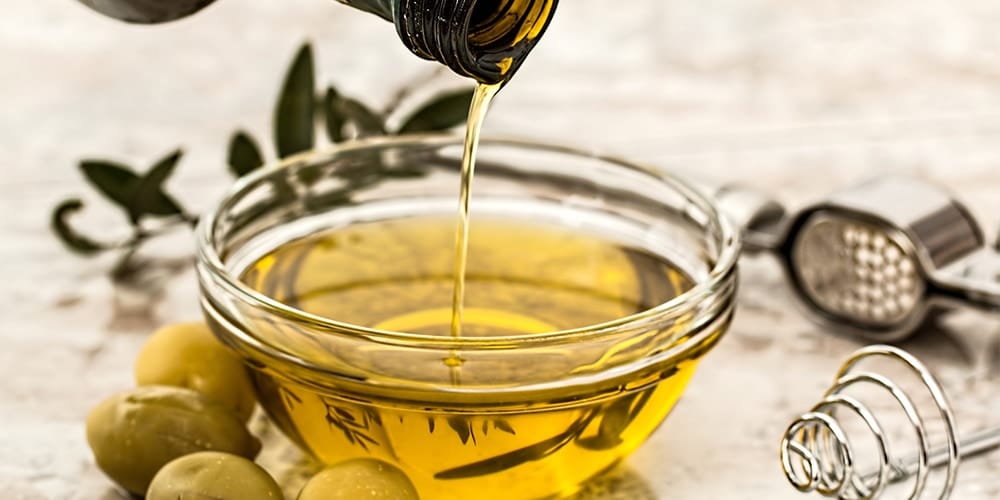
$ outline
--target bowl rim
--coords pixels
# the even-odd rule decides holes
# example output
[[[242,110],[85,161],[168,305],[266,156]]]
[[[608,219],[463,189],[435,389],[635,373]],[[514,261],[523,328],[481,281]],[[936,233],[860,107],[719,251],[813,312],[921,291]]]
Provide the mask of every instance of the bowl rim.
[[[709,218],[708,225],[718,228],[720,245],[718,255],[706,278],[695,282],[694,286],[672,299],[642,311],[608,321],[576,328],[541,333],[487,337],[455,337],[392,331],[357,325],[310,313],[287,305],[251,288],[229,272],[213,243],[218,223],[230,201],[246,189],[280,169],[298,165],[318,163],[346,152],[395,146],[436,146],[461,145],[462,137],[449,134],[411,134],[402,136],[384,136],[352,140],[324,149],[306,151],[266,165],[236,181],[214,207],[200,219],[196,233],[197,272],[200,281],[209,280],[222,287],[224,291],[257,310],[334,332],[389,344],[447,349],[496,349],[575,340],[616,332],[627,326],[682,314],[723,292],[734,293],[735,272],[741,249],[740,233],[711,198],[692,185],[667,171],[621,159],[615,156],[589,152],[573,147],[516,138],[484,137],[480,144],[487,146],[508,146],[591,159],[610,165],[630,169],[654,177],[695,205]],[[678,347],[682,352],[701,343],[701,335],[694,335],[669,350],[675,352]],[[207,292],[202,289],[203,301]]]

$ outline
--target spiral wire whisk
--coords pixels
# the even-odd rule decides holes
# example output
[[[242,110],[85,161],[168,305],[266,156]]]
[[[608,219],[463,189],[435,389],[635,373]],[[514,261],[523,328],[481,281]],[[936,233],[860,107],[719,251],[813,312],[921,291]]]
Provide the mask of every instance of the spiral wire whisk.
[[[960,458],[1000,447],[1000,427],[979,432],[960,442],[953,412],[944,391],[929,369],[913,356],[899,348],[877,345],[859,350],[843,364],[833,385],[818,404],[795,420],[787,429],[781,441],[780,456],[783,471],[792,485],[802,492],[816,492],[827,497],[845,500],[877,499],[891,483],[912,480],[913,485],[908,498],[914,500],[925,498],[930,470],[935,467],[945,466],[945,479],[938,498],[942,500],[949,498],[956,482]],[[917,453],[902,460],[896,460],[885,428],[868,405],[846,391],[859,385],[879,387],[898,403],[916,437]],[[890,378],[878,373],[856,369],[859,363],[873,357],[887,358],[899,363],[918,378],[932,399],[944,428],[946,445],[932,448],[928,434],[928,420],[905,390]],[[858,454],[837,414],[838,410],[849,411],[861,419],[875,439],[879,466],[871,472],[857,470]]]

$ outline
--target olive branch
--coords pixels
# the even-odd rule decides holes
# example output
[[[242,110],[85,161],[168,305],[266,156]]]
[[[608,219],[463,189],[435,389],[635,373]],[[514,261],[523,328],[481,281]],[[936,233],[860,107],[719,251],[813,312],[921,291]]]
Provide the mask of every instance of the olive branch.
[[[331,84],[317,91],[312,44],[306,43],[300,47],[287,71],[273,113],[273,144],[277,158],[281,159],[316,148],[318,135],[323,134],[334,144],[365,137],[445,131],[464,122],[472,96],[472,89],[455,90],[436,94],[415,106],[413,111],[402,116],[401,108],[424,82],[402,87],[384,108],[377,111],[357,99],[342,94]],[[126,280],[144,264],[135,258],[138,250],[148,242],[180,227],[194,228],[199,216],[188,211],[166,186],[184,155],[183,148],[171,151],[143,172],[121,162],[103,159],[85,159],[78,164],[83,177],[102,197],[123,212],[131,231],[125,239],[114,241],[93,236],[72,225],[73,216],[86,208],[79,197],[71,197],[59,203],[52,212],[50,225],[55,234],[69,250],[81,256],[90,257],[108,253],[118,253],[118,261],[110,273],[115,281]],[[227,159],[229,173],[237,177],[247,175],[267,163],[261,147],[252,135],[241,129],[233,133],[228,146]],[[307,185],[319,179],[302,179]],[[390,128],[389,123],[399,123]]]

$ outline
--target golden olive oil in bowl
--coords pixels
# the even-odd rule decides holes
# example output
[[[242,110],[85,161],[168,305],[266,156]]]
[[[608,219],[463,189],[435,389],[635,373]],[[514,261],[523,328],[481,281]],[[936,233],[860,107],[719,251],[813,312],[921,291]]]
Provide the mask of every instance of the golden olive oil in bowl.
[[[305,450],[328,464],[359,457],[376,458],[396,465],[411,478],[422,498],[540,498],[572,494],[582,483],[624,459],[659,426],[682,393],[699,358],[713,346],[727,328],[734,306],[736,241],[732,230],[707,201],[674,178],[610,159],[595,158],[562,148],[489,140],[479,150],[476,193],[472,200],[461,337],[452,336],[456,179],[460,177],[462,150],[459,140],[427,137],[372,141],[302,157],[244,180],[201,228],[199,272],[206,314],[219,337],[243,355],[253,368],[259,399],[276,424]]]

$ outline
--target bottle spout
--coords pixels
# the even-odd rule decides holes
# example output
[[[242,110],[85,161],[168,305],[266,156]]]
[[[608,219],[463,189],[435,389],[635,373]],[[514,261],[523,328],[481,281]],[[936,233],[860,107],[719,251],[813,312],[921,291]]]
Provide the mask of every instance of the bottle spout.
[[[456,73],[489,84],[506,82],[517,70],[537,43],[548,26],[556,9],[558,0],[391,0],[395,9],[393,13],[397,30],[404,44],[418,56],[445,64]]]

